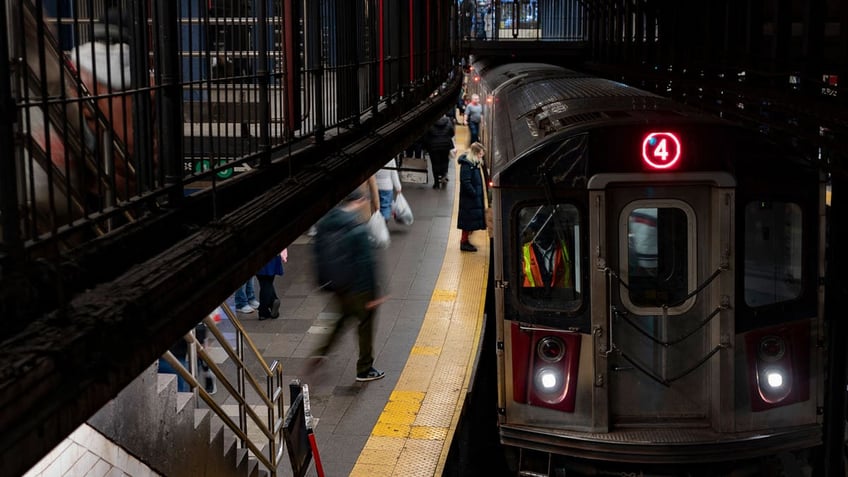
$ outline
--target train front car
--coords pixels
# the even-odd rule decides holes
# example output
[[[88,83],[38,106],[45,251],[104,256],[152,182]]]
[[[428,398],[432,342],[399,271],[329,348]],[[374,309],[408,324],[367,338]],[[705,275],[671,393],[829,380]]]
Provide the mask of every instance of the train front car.
[[[498,341],[500,435],[514,468],[526,475],[578,475],[609,471],[669,475],[721,475],[742,468],[762,475],[787,464],[805,466],[821,441],[822,371],[822,306],[824,187],[820,173],[811,164],[765,141],[763,137],[641,90],[546,65],[515,64],[490,67],[476,64],[477,87],[487,106],[483,137],[490,149],[494,219],[494,275]]]

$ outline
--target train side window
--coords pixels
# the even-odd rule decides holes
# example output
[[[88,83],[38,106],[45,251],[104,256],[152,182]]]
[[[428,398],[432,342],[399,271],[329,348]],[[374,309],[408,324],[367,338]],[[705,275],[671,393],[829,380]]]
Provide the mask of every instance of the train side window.
[[[633,307],[642,308],[657,308],[668,306],[673,310],[685,308],[686,304],[680,302],[687,296],[691,283],[693,266],[690,262],[691,255],[694,250],[693,242],[694,226],[691,215],[682,205],[676,202],[665,206],[643,206],[636,204],[626,212],[627,251],[624,274],[627,278],[627,298]]]
[[[802,213],[799,205],[785,202],[758,202],[747,203],[745,210],[745,242],[744,291],[745,301],[748,306],[757,307],[790,300],[797,298],[801,295],[802,261]]]
[[[579,269],[579,213],[576,207],[570,204],[557,204],[553,206],[547,205],[539,205],[522,208],[518,215],[518,242],[520,249],[517,255],[518,260],[519,280],[522,284],[520,290],[520,299],[525,305],[544,308],[576,308],[579,304],[581,287]]]

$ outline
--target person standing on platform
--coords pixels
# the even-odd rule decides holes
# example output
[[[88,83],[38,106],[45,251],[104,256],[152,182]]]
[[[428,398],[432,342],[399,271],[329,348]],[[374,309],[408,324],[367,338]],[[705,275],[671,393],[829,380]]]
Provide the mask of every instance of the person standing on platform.
[[[377,171],[374,175],[378,191],[379,201],[379,209],[384,219],[388,222],[392,214],[392,203],[397,194],[401,194],[402,188],[398,173],[395,159],[393,158],[381,169]]]
[[[462,251],[474,252],[478,249],[470,243],[469,236],[474,230],[486,230],[484,194],[481,170],[482,159],[485,153],[485,149],[482,144],[475,142],[470,145],[470,150],[459,157],[458,164],[460,168],[459,177],[459,198],[457,228],[462,230],[460,247]]]
[[[279,317],[279,312],[280,302],[275,292],[274,280],[277,275],[282,276],[284,272],[283,263],[287,258],[287,249],[284,249],[281,254],[276,254],[269,262],[258,271],[256,275],[260,288],[258,312],[260,321],[267,319],[275,319]]]
[[[459,112],[460,124],[466,125],[465,117],[465,113],[466,107],[470,100],[467,94],[461,93],[457,101],[457,108]]]
[[[470,142],[472,144],[479,141],[480,126],[483,115],[483,107],[480,102],[480,98],[478,94],[473,94],[471,97],[471,102],[465,107],[465,120],[469,128]]]
[[[253,275],[242,286],[237,289],[234,295],[234,301],[236,309],[239,313],[249,314],[254,313],[259,306],[259,302],[256,298],[253,280]]]
[[[357,324],[359,353],[356,365],[356,381],[363,382],[381,379],[386,374],[373,366],[374,313],[379,305],[385,301],[387,297],[378,297],[377,276],[377,267],[373,249],[368,236],[367,228],[359,219],[362,210],[368,202],[361,190],[357,188],[346,196],[341,203],[325,215],[317,224],[318,233],[314,251],[314,258],[319,271],[319,281],[323,281],[321,269],[332,275],[327,281],[340,310],[341,314],[327,338],[316,350],[313,366],[319,364],[337,342],[346,323],[354,318]]]
[[[476,7],[475,0],[463,0],[460,7],[460,13],[461,39],[467,40],[471,39],[473,19],[474,21]]]
[[[431,126],[426,137],[425,143],[430,157],[434,180],[433,189],[444,188],[448,180],[449,156],[450,151],[455,147],[453,138],[455,133],[454,127],[449,117],[443,116]]]

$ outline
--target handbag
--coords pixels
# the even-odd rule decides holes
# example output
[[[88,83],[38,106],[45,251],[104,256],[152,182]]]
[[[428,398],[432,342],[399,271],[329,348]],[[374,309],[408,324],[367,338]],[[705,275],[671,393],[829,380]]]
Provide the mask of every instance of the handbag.
[[[403,225],[411,225],[414,220],[413,214],[407,200],[405,198],[402,193],[398,193],[392,204],[392,211],[395,221]]]
[[[368,222],[369,237],[372,244],[375,248],[387,248],[390,244],[390,237],[386,222],[379,210],[373,213]]]

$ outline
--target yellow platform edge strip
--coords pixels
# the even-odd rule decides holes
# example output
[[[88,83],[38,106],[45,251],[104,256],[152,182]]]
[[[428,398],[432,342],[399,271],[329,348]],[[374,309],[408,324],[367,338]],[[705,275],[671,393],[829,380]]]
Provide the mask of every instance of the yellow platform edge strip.
[[[488,272],[489,240],[486,231],[477,231],[470,237],[479,250],[475,253],[464,253],[459,250],[460,231],[452,225],[441,270],[418,336],[396,386],[383,410],[350,475],[357,476],[441,476],[443,471],[469,386],[483,325],[483,313]],[[457,223],[459,186],[454,191],[452,224]],[[456,140],[460,145],[467,142],[467,128],[457,128]],[[458,166],[454,177],[458,184]]]

